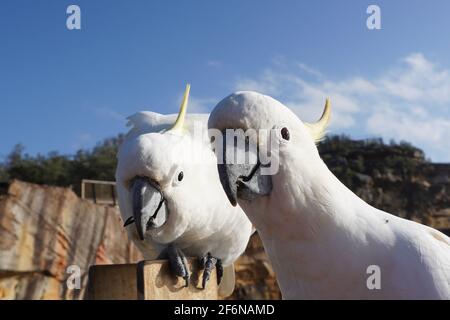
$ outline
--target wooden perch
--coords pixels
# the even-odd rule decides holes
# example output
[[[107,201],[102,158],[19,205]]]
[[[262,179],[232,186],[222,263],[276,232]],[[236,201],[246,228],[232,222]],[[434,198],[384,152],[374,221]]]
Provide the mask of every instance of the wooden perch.
[[[169,269],[169,262],[166,260],[142,261],[136,264],[97,265],[90,267],[89,274],[88,299],[95,300],[114,300],[118,299],[129,300],[133,300],[137,299],[144,300],[218,300],[218,293],[217,276],[215,271],[211,273],[211,277],[204,291],[201,287],[201,280],[203,271],[199,269],[198,259],[192,258],[188,258],[188,264],[191,274],[190,285],[186,289],[184,279],[173,276]]]

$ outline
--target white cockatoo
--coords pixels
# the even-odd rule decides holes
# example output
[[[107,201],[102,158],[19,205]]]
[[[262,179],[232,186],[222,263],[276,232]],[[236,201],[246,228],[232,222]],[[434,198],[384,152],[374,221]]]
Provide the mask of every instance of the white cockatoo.
[[[198,114],[186,115],[189,92],[188,84],[178,115],[163,115],[151,112],[141,112],[131,116],[129,125],[133,126],[119,149],[116,176],[120,211],[129,235],[146,259],[169,258],[172,272],[185,279],[187,286],[190,276],[185,256],[200,257],[204,267],[203,282],[204,287],[212,269],[217,267],[219,281],[223,274],[223,280],[220,286],[220,294],[225,296],[231,293],[234,288],[234,274],[233,263],[245,249],[252,231],[252,225],[241,208],[231,206],[222,188],[217,170],[217,161],[207,134],[207,114]]]
[[[258,146],[257,160],[252,165],[235,163],[226,157],[239,151],[238,146],[224,138],[223,146],[224,162],[217,164],[221,182],[232,204],[239,203],[258,231],[274,269],[284,298],[289,299],[450,299],[450,239],[441,232],[421,224],[400,218],[372,207],[353,193],[336,178],[321,159],[315,144],[323,137],[330,117],[330,105],[328,99],[321,119],[313,124],[303,123],[294,113],[281,103],[268,96],[254,92],[238,92],[223,99],[212,112],[209,119],[209,127],[225,132],[240,129],[245,132],[252,128],[259,133],[248,140],[249,145],[252,141]],[[259,159],[264,153],[271,162],[263,162]],[[272,165],[271,173],[263,175],[262,171]]]

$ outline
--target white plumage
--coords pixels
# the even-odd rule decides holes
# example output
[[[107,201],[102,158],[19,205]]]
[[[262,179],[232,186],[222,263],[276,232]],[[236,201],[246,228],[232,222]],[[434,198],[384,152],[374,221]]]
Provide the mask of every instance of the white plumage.
[[[367,204],[341,183],[332,173],[321,159],[314,142],[310,125],[305,125],[295,114],[282,104],[270,97],[253,92],[238,92],[222,100],[211,113],[209,127],[220,129],[249,128],[257,129],[288,128],[290,140],[283,140],[279,134],[279,171],[272,176],[272,189],[269,195],[247,200],[238,197],[238,202],[258,230],[275,271],[284,299],[450,299],[450,239],[442,233],[429,227],[386,213]],[[368,267],[374,265],[380,268],[381,288],[369,290],[367,280],[372,275],[367,273]],[[267,151],[266,145],[259,143],[262,152]]]
[[[151,112],[140,112],[128,118],[132,127],[120,148],[118,155],[118,164],[116,175],[120,208],[124,222],[133,217],[133,193],[132,189],[133,179],[140,177],[154,181],[163,194],[168,213],[167,219],[162,226],[145,231],[145,240],[140,240],[135,224],[128,224],[127,229],[130,236],[143,253],[146,259],[153,259],[170,244],[174,245],[187,256],[202,257],[208,253],[221,260],[225,268],[225,272],[221,287],[223,296],[230,294],[234,288],[234,271],[232,264],[245,249],[252,230],[251,224],[241,208],[231,206],[220,184],[216,164],[217,160],[211,148],[207,133],[206,134],[208,114],[193,114],[185,116],[182,132],[170,130],[178,115],[163,115]],[[203,152],[200,161],[193,161],[192,152]],[[194,128],[201,128],[202,138],[194,139]],[[180,172],[183,172],[183,180],[179,181]]]

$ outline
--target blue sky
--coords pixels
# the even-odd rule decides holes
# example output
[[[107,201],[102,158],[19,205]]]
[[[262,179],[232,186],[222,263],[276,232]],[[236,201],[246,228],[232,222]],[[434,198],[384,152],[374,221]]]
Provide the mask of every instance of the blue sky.
[[[450,18],[450,1],[436,0],[431,2],[408,0],[386,1],[241,1],[105,1],[101,0],[45,1],[2,0],[0,4],[0,145],[0,157],[5,157],[16,143],[23,143],[30,154],[45,153],[55,150],[70,155],[80,148],[89,148],[102,139],[127,130],[125,117],[141,110],[175,113],[186,82],[191,83],[191,111],[209,111],[221,99],[237,89],[256,90],[272,95],[293,109],[303,119],[311,121],[319,116],[325,97],[331,97],[335,112],[331,128],[331,133],[346,133],[356,138],[380,136],[386,139],[407,140],[424,149],[429,157],[436,161],[450,162]],[[67,30],[66,25],[66,9],[72,3],[81,7],[81,30]],[[368,30],[366,26],[368,4],[377,4],[381,9],[382,30]]]

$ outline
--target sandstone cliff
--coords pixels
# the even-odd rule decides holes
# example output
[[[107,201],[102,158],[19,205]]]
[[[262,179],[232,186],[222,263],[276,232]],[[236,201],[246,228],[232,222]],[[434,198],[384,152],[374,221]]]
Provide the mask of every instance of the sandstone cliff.
[[[35,185],[14,180],[9,186],[4,188],[3,193],[0,197],[0,299],[79,299],[84,297],[86,287],[88,267],[93,264],[103,264],[133,262],[140,260],[141,256],[134,246],[130,244],[123,229],[116,209],[109,207],[102,207],[80,199],[70,189]],[[66,285],[66,281],[70,275],[67,271],[67,266],[77,265],[81,272],[81,290],[69,290]]]

